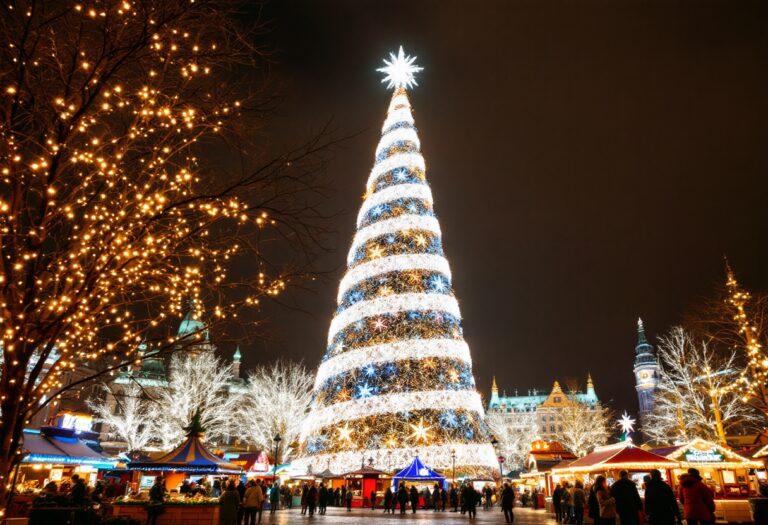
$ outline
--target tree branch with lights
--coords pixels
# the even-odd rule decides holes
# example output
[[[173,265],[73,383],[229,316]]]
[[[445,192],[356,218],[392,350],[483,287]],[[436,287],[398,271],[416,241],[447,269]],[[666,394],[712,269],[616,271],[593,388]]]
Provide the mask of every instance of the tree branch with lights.
[[[661,371],[652,411],[643,419],[643,432],[649,438],[659,444],[689,440],[697,436],[725,444],[725,436],[737,430],[752,430],[758,427],[761,419],[753,408],[743,403],[739,396],[728,387],[739,378],[740,368],[737,363],[737,353],[733,350],[722,356],[706,340],[699,340],[691,333],[680,327],[674,327],[664,336],[660,338],[657,349]]]
[[[605,445],[610,435],[611,412],[608,408],[599,403],[591,405],[580,402],[573,396],[568,404],[563,407],[558,416],[563,418],[561,423],[558,419],[558,431],[555,436],[555,440],[561,443],[567,450],[580,457],[590,452],[597,446]]]
[[[137,360],[182,350],[203,340],[203,330],[178,338],[173,331],[191,297],[197,318],[206,320],[206,329],[235,318],[243,307],[254,307],[307,276],[307,266],[322,234],[319,173],[328,139],[320,135],[290,153],[271,156],[241,132],[251,127],[264,109],[263,80],[247,78],[241,72],[263,61],[249,34],[236,25],[236,5],[225,0],[128,0],[107,2],[16,2],[0,6],[0,320],[2,324],[2,369],[0,373],[0,500],[4,509],[12,471],[21,458],[22,429],[36,412],[69,390],[116,371]],[[245,261],[252,277],[232,280],[229,269],[236,261]],[[141,357],[136,348],[146,339],[149,350]],[[229,167],[229,158],[238,159],[238,168]]]
[[[313,375],[302,364],[278,361],[270,365],[258,367],[249,374],[247,382],[247,391],[240,399],[234,420],[235,428],[235,435],[245,442],[255,445],[263,450],[272,450],[274,436],[280,436],[277,452],[280,462],[289,460],[295,449],[299,439],[301,426],[307,414],[312,397]]]

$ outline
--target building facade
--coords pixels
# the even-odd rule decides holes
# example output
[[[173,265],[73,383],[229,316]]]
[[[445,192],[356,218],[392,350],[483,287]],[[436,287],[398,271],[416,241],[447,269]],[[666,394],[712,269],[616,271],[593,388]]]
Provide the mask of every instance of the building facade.
[[[130,384],[138,384],[146,398],[155,398],[159,392],[168,388],[169,369],[170,361],[169,356],[157,357],[144,357],[147,351],[146,345],[140,344],[138,350],[141,358],[129,369],[121,371],[110,385],[109,391],[106,395],[106,401],[111,413],[116,414],[120,412],[120,398],[126,395],[126,390]],[[184,340],[196,334],[203,334],[202,341],[186,347],[182,351],[193,358],[202,354],[216,351],[216,347],[210,340],[208,332],[202,322],[194,318],[192,307],[180,324],[177,335],[178,340]],[[247,389],[246,381],[240,377],[241,352],[238,346],[232,358],[232,375],[227,388],[230,393],[243,394]],[[123,450],[125,443],[111,440],[107,425],[101,424],[101,444],[105,449],[116,451]]]
[[[513,396],[500,395],[494,377],[491,393],[491,397],[487,408],[488,412],[499,412],[504,414],[512,420],[521,420],[526,418],[531,412],[535,412],[539,435],[541,439],[549,441],[556,440],[562,429],[562,410],[575,401],[593,407],[599,402],[591,375],[588,374],[586,390],[566,393],[556,380],[550,392],[529,389],[526,395],[520,395],[516,392]]]
[[[652,410],[653,406],[654,395],[658,384],[660,373],[660,368],[654,347],[648,341],[646,336],[642,319],[638,319],[637,331],[638,329],[637,342],[635,349],[634,371],[639,407],[639,413],[641,425],[644,417]]]

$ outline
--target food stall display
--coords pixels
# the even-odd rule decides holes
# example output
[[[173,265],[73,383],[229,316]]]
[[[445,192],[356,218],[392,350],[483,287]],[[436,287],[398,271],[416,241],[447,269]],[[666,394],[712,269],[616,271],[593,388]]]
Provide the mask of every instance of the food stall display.
[[[716,517],[730,522],[751,521],[747,498],[756,495],[759,487],[755,472],[763,467],[762,462],[744,457],[723,446],[700,438],[697,438],[689,442],[653,451],[679,463],[679,466],[671,470],[670,483],[675,491],[679,492],[679,477],[687,472],[688,468],[697,468],[704,482],[715,492],[716,502]]]
[[[384,482],[389,479],[389,475],[385,472],[369,466],[365,466],[357,470],[344,474],[344,478],[348,491],[352,491],[353,496],[352,501],[352,507],[366,507],[370,506],[370,493],[375,490],[377,495],[377,499],[380,498],[385,489]]]
[[[586,484],[591,484],[598,475],[604,475],[610,483],[618,479],[620,470],[628,471],[631,479],[635,481],[642,496],[642,487],[643,477],[654,469],[658,469],[669,478],[669,471],[679,467],[679,462],[635,446],[630,440],[597,448],[591,453],[578,459],[563,467],[556,467],[552,469],[552,480],[557,483],[564,479],[571,481],[580,480]]]

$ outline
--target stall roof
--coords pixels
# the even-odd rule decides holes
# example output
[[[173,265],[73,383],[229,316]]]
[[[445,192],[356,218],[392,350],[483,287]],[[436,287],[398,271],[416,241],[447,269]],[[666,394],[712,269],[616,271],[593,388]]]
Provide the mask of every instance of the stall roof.
[[[357,476],[385,476],[388,474],[385,472],[372,467],[364,466],[363,467],[354,471],[347,473],[343,475],[344,477]]]
[[[653,453],[678,461],[685,466],[697,465],[710,466],[725,466],[729,467],[742,466],[746,468],[762,468],[762,462],[749,459],[722,445],[699,438],[696,438],[690,442],[669,447],[651,450]]]
[[[623,442],[612,445],[597,448],[591,453],[581,458],[575,460],[566,466],[553,468],[552,473],[579,472],[591,472],[609,468],[635,469],[654,468],[667,468],[679,466],[679,462],[664,457],[635,446],[630,442]]]
[[[30,451],[21,462],[28,463],[40,463],[90,465],[97,468],[115,468],[116,461],[105,455],[94,450],[81,441],[75,438],[55,437],[47,437],[41,433],[25,430],[23,448]]]
[[[394,475],[393,479],[398,480],[412,480],[416,481],[420,480],[424,481],[431,480],[445,480],[444,476],[423,464],[417,455],[409,466]]]

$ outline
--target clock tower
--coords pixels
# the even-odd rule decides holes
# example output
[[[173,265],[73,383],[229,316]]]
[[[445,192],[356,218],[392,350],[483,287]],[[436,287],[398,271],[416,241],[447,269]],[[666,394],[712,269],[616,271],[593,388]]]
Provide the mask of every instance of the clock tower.
[[[648,341],[646,337],[642,320],[638,318],[638,338],[635,350],[634,371],[639,404],[639,414],[641,421],[646,414],[650,412],[653,407],[653,400],[655,391],[659,378],[660,369],[654,348]]]

